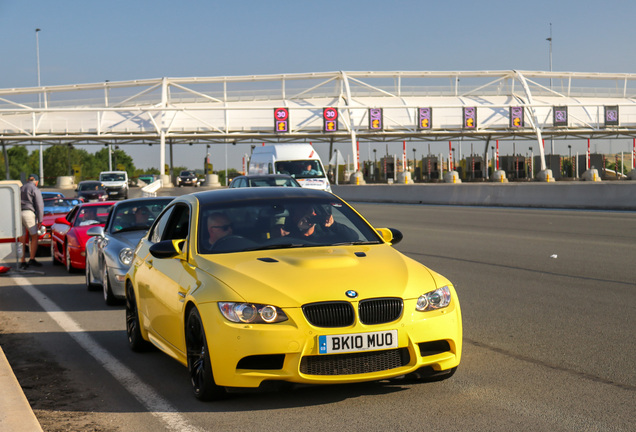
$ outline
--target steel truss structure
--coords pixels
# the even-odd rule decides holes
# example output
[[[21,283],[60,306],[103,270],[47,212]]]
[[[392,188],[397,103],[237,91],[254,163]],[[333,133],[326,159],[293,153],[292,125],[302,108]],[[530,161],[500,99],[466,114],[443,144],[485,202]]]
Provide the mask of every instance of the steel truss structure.
[[[473,71],[437,72],[426,71],[362,72],[336,72],[216,77],[171,78],[24,88],[0,89],[0,141],[5,145],[45,144],[160,144],[160,170],[164,169],[166,140],[172,143],[285,142],[321,141],[336,142],[350,141],[355,156],[357,141],[441,141],[457,139],[485,140],[485,153],[492,139],[528,139],[537,141],[544,169],[543,139],[564,137],[595,138],[636,137],[636,74],[513,71]],[[336,108],[338,116],[335,129],[326,131],[324,107]],[[274,115],[275,108],[285,108],[288,115],[284,131],[277,130]],[[420,108],[428,110],[428,122],[421,123]]]

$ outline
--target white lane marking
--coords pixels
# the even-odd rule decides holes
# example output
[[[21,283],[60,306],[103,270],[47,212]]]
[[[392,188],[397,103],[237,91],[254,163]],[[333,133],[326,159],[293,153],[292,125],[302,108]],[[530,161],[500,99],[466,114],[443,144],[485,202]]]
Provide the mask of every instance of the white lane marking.
[[[183,416],[178,413],[177,409],[164,399],[148,385],[139,379],[132,371],[113,356],[93,339],[66,313],[43,293],[32,285],[23,277],[13,277],[14,281],[26,291],[47,313],[50,317],[86,351],[92,356],[130,393],[153,415],[165,423],[169,430],[177,432],[198,432],[202,430],[189,424]]]

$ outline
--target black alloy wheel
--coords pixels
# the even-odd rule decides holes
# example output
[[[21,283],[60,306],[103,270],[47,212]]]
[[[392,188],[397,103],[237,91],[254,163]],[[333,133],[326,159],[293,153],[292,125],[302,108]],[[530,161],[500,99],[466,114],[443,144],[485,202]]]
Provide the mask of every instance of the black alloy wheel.
[[[129,346],[134,352],[143,352],[148,350],[151,346],[149,342],[143,339],[140,328],[140,324],[137,305],[134,290],[131,283],[129,281],[126,285],[126,327]]]
[[[207,341],[201,318],[197,309],[193,307],[188,314],[185,331],[188,368],[193,388],[196,398],[203,401],[218,400],[227,396],[224,388],[215,384],[211,364]]]

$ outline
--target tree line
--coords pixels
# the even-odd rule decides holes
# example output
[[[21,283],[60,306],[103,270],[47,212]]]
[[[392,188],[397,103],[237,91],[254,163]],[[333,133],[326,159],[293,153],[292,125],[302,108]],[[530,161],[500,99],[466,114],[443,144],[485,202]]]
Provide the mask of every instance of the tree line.
[[[74,175],[74,167],[80,167],[80,180],[95,180],[99,178],[99,173],[109,169],[109,149],[105,147],[94,153],[68,145],[53,145],[45,148],[42,155],[44,171],[44,178],[40,182],[40,186],[50,186],[55,185],[57,177]],[[14,146],[4,149],[0,157],[0,166],[4,173],[3,179],[11,180],[20,180],[32,173],[39,174],[40,159],[39,148],[29,153],[27,146]],[[155,168],[143,169],[137,169],[132,158],[125,151],[118,148],[113,148],[111,157],[113,170],[119,170],[117,167],[127,171],[129,178],[135,178],[141,175],[160,174],[159,169]],[[173,171],[178,172],[186,167],[174,167]]]

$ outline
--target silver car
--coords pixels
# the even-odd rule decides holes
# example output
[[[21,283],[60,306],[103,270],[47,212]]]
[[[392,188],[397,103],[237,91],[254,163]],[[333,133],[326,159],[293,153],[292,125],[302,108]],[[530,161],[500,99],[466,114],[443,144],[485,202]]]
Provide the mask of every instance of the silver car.
[[[104,298],[107,305],[114,305],[120,303],[125,297],[124,282],[126,273],[131,263],[135,248],[160,213],[175,197],[150,197],[120,201],[113,206],[104,227],[98,226],[90,228],[87,233],[90,237],[86,244],[86,286],[88,290],[103,289]]]

